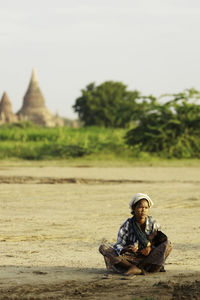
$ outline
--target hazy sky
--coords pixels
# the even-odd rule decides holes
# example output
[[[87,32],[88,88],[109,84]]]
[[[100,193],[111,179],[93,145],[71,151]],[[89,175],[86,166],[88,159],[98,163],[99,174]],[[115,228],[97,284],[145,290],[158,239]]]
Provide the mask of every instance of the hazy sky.
[[[153,94],[157,96],[166,92],[177,92],[187,88],[194,87],[200,90],[200,0],[195,0],[0,0],[0,96],[6,90],[13,106],[14,113],[19,110],[30,79],[32,68],[35,68],[41,89],[45,97],[47,106],[54,114],[57,110],[63,117],[76,118],[72,108],[76,98],[81,95],[81,89],[91,82],[101,83],[107,80],[122,81],[130,90],[137,89],[146,95]]]

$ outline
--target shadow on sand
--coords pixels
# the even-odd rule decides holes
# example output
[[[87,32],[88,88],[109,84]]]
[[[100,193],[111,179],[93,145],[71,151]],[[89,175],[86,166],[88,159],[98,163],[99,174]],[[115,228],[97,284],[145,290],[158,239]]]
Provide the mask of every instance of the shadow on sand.
[[[44,266],[33,267],[27,266],[10,266],[0,266],[0,299],[80,299],[83,297],[86,299],[142,299],[170,299],[200,299],[200,272],[189,272],[185,273],[178,271],[169,271],[166,273],[158,273],[147,276],[135,276],[127,280],[123,280],[122,276],[116,274],[105,280],[103,276],[106,269],[86,268],[69,268],[65,266],[52,266],[54,267]]]

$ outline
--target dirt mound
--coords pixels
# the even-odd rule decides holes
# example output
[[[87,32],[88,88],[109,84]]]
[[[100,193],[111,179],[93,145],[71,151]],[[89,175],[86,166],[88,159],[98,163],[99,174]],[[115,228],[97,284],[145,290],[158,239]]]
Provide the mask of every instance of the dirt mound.
[[[187,282],[183,284],[178,284],[170,281],[166,282],[160,282],[154,286],[149,285],[144,287],[142,283],[134,283],[134,280],[123,281],[119,279],[111,280],[101,280],[103,279],[90,282],[78,281],[72,280],[57,284],[40,284],[36,286],[32,285],[23,285],[15,287],[11,287],[3,290],[1,290],[0,299],[18,299],[22,300],[29,299],[101,299],[140,299],[185,300],[189,300],[200,299],[200,281],[191,282]]]
[[[26,176],[0,176],[0,185],[1,183],[14,184],[34,184],[32,183],[39,184],[84,184],[97,185],[108,184],[106,185],[113,184],[140,184],[145,183],[149,184],[166,183],[166,181],[159,180],[161,181],[142,180],[116,179],[117,180],[112,179],[108,179],[88,178],[77,177],[65,178],[52,177]],[[188,181],[190,180],[186,181],[174,181],[172,182],[190,183],[195,182],[193,181]],[[199,181],[195,181],[196,182],[194,183],[200,183]],[[168,181],[171,182],[173,181]]]
[[[179,284],[175,284],[173,292],[172,300],[193,300],[200,299],[200,281],[196,281],[192,283]]]

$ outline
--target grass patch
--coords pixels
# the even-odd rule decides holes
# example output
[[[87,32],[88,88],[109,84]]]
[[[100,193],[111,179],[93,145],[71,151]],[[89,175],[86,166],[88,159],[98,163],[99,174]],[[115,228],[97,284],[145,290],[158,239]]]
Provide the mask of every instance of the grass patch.
[[[126,143],[124,138],[128,129],[117,129],[98,127],[69,128],[65,127],[53,128],[45,128],[34,125],[30,123],[21,123],[23,124],[5,125],[0,127],[0,154],[1,166],[3,161],[9,162],[22,164],[22,160],[27,161],[23,163],[28,165],[28,161],[34,162],[40,164],[43,160],[45,165],[49,163],[57,165],[77,165],[116,166],[135,166],[139,165],[150,166],[199,166],[200,159],[182,159],[166,158],[160,153],[151,154],[147,152],[140,151],[137,146],[130,148]]]

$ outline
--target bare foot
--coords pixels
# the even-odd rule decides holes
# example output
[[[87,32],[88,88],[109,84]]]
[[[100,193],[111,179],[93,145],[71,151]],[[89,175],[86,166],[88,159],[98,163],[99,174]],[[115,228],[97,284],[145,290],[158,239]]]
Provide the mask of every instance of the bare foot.
[[[128,271],[124,273],[124,275],[129,276],[134,275],[138,275],[142,274],[142,270],[140,269],[136,266],[131,266],[128,270]]]

